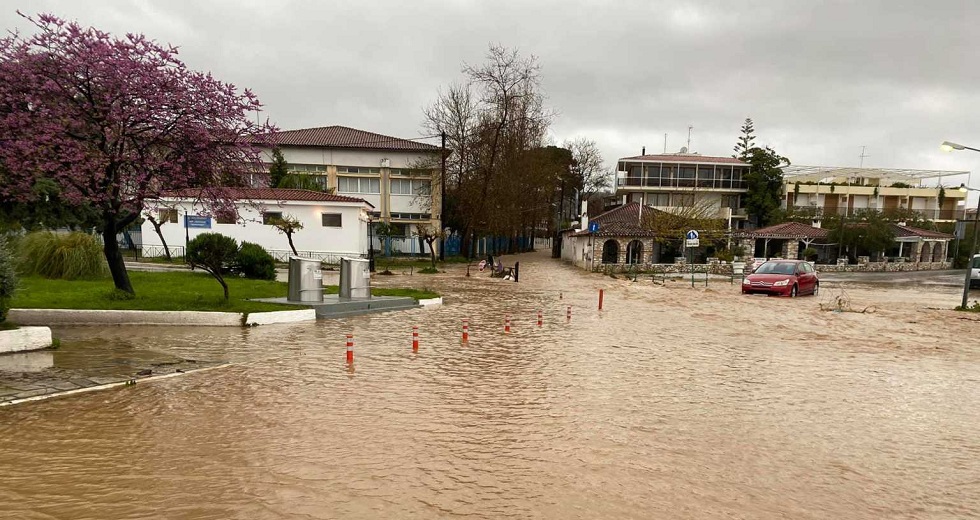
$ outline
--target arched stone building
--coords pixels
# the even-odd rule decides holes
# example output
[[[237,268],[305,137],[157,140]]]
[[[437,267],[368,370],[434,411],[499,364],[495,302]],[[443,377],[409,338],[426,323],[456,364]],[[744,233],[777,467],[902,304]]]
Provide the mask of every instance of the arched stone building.
[[[606,265],[628,266],[658,263],[673,263],[673,258],[661,258],[661,246],[654,231],[649,229],[648,223],[662,212],[651,207],[642,205],[637,202],[631,202],[613,209],[591,219],[590,224],[598,229],[591,233],[587,230],[570,229],[563,232],[562,247],[562,258],[586,269],[594,269]]]

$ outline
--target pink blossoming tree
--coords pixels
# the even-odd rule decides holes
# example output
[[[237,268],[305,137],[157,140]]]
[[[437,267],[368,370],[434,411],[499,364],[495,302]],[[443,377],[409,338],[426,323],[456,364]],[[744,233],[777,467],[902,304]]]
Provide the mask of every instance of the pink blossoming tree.
[[[173,193],[190,193],[211,213],[236,211],[228,188],[248,185],[249,175],[265,170],[261,158],[262,136],[269,136],[276,130],[271,125],[252,122],[250,116],[262,107],[254,94],[213,78],[210,74],[191,71],[177,58],[177,48],[162,45],[132,33],[121,38],[46,14],[33,18],[21,14],[38,28],[31,36],[16,34],[0,39],[0,163],[7,168],[0,182],[0,197],[30,202],[33,182],[42,177],[57,182],[68,204],[90,203],[100,214],[104,251],[116,288],[134,295],[116,235],[139,218],[142,211],[156,200]]]

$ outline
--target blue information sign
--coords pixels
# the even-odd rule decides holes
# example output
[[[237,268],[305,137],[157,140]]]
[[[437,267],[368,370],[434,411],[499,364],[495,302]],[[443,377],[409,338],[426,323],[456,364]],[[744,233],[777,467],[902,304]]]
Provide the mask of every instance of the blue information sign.
[[[185,215],[185,228],[196,228],[211,229],[211,217],[192,215]]]
[[[594,233],[598,231],[599,229],[599,223],[595,221],[591,221],[590,223],[589,221],[589,227],[588,229],[590,233]]]

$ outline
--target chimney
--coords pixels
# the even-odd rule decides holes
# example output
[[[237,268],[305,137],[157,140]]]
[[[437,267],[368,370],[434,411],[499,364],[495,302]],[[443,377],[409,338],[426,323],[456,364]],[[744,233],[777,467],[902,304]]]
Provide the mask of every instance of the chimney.
[[[645,146],[643,146],[641,151],[641,155],[646,155],[645,150]]]
[[[588,201],[584,199],[581,203],[581,225],[580,229],[584,231],[588,229],[589,221],[589,217],[587,213],[588,207]]]

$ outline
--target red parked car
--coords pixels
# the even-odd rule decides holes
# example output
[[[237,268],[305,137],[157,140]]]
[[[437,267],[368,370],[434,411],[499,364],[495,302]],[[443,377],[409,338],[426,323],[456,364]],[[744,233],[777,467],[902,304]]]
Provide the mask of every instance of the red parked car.
[[[753,273],[745,277],[742,284],[742,294],[749,294],[757,293],[762,294],[796,297],[797,295],[810,294],[816,295],[819,290],[819,280],[816,272],[810,263],[800,260],[772,260],[764,263],[755,269]]]

